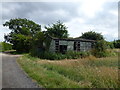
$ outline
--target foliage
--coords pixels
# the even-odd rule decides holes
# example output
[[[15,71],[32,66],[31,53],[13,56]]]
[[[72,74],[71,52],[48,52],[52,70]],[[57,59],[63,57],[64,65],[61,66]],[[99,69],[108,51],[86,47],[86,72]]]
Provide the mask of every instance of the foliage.
[[[32,53],[32,56],[37,56],[38,57],[42,59],[55,60],[68,59],[73,59],[84,58],[90,56],[90,52],[81,52],[69,51],[65,54],[57,53],[53,53],[46,51],[44,52],[38,52],[34,55]]]
[[[2,25],[4,26],[8,26],[11,31],[9,34],[4,36],[5,40],[5,41],[9,42],[13,44],[13,48],[19,52],[29,52],[29,51],[31,48],[31,44],[33,39],[32,39],[37,33],[41,31],[41,26],[37,24],[32,21],[25,19],[17,18],[19,19],[11,19],[10,21],[4,22],[6,23]]]
[[[89,31],[89,32],[82,33],[82,36],[79,38],[91,39],[92,40],[96,40],[95,44],[92,51],[92,54],[97,57],[103,57],[110,56],[110,53],[106,51],[108,50],[106,49],[113,49],[115,47],[119,47],[120,46],[119,43],[119,39],[118,41],[114,41],[114,43],[112,42],[105,41],[103,35],[100,34],[102,33],[97,33],[93,31]]]
[[[11,33],[14,34],[14,33],[17,34],[27,35],[34,36],[37,32],[41,31],[41,26],[30,20],[18,18],[19,19],[11,19],[10,21],[6,22],[4,22],[6,23],[2,25],[4,26],[8,26],[10,30],[11,29],[12,30]]]
[[[103,34],[102,36],[101,33],[98,33],[93,31],[89,31],[81,34],[83,35],[79,37],[81,38],[93,40],[104,40]]]
[[[66,54],[67,58],[69,59],[73,59],[84,58],[90,56],[90,52],[80,52],[72,51],[68,51]]]
[[[43,60],[36,58],[34,58],[28,55],[26,55],[21,57],[20,57],[18,61],[19,63],[26,72],[32,79],[36,80],[39,85],[45,88],[120,88],[119,84],[120,84],[119,80],[118,79],[118,57],[113,57],[101,58],[97,58],[93,60],[89,60],[88,58],[82,59],[72,60],[72,59],[57,61]]]
[[[0,52],[3,52],[8,50],[12,50],[12,45],[8,43],[2,42],[0,42]]]
[[[2,42],[0,42],[0,52],[2,52],[2,48],[3,48]]]
[[[96,42],[92,51],[92,54],[97,57],[106,57],[107,55],[107,51],[106,53],[107,47],[107,45],[105,41],[104,40],[100,40]]]
[[[109,49],[113,49],[114,47],[114,46],[113,42],[106,41],[107,47]]]
[[[29,52],[29,51],[31,47],[31,37],[20,34],[14,34],[12,37],[14,38],[11,40],[15,41],[13,43],[13,47],[16,51],[17,49],[17,52],[21,53],[25,52]]]
[[[43,54],[44,57],[43,58],[41,57],[39,58],[46,59],[55,60],[59,60],[67,58],[66,57],[66,56],[60,53],[56,53],[44,52],[44,56]]]
[[[47,28],[46,34],[48,34],[53,37],[62,38],[67,38],[68,37],[68,33],[67,28],[64,24],[59,21],[56,22],[58,23],[56,23],[51,26],[49,24],[48,28],[46,25],[45,28],[46,30]]]
[[[120,48],[120,40],[114,40],[113,43],[115,48]]]
[[[4,24],[2,25],[4,26],[8,26],[11,31],[9,34],[4,36],[5,40],[6,41],[11,43],[13,47],[13,49],[17,50],[17,52],[23,52],[21,53],[31,52],[29,53],[33,56],[37,56],[41,58],[46,59],[56,60],[68,58],[69,59],[73,59],[82,58],[86,57],[90,55],[88,52],[79,52],[69,51],[65,54],[56,53],[52,53],[48,52],[49,50],[49,46],[51,41],[48,37],[47,39],[47,35],[49,35],[53,37],[62,38],[68,38],[68,33],[67,28],[64,24],[59,21],[51,26],[49,24],[48,28],[46,25],[45,28],[46,29],[48,30],[46,31],[41,32],[41,27],[40,25],[35,23],[32,21],[25,19],[17,18],[19,19],[12,19]],[[120,40],[117,40],[112,43],[113,42],[110,42],[104,41],[104,37],[99,33],[93,31],[89,31],[89,32],[82,33],[82,36],[79,38],[82,38],[96,40],[96,43],[94,48],[91,53],[97,57],[103,57],[108,56],[108,52],[106,52],[106,49],[109,48],[119,48],[120,44]]]
[[[45,51],[49,51],[49,50],[51,43],[52,39],[50,38],[44,33],[45,41],[44,39]]]
[[[106,50],[107,54],[107,57],[116,56],[119,54],[119,51],[118,51],[114,49],[108,49]]]
[[[39,32],[33,37],[32,44],[31,43],[32,47],[30,48],[32,48],[30,52],[32,56],[39,56],[39,53],[43,53],[45,50],[44,39],[45,41],[45,36],[43,32]]]

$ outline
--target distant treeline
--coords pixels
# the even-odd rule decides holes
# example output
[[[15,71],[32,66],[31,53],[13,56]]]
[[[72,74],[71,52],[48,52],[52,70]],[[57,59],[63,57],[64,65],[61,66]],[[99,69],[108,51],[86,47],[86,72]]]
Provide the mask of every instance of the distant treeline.
[[[107,47],[108,48],[112,48],[110,49],[116,48],[120,48],[120,40],[118,39],[119,40],[115,40],[110,42],[106,41]]]

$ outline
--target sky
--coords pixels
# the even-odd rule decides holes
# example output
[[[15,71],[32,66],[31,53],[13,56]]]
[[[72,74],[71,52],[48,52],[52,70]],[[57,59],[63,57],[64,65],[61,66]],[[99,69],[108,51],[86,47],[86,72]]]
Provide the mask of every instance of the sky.
[[[45,1],[39,1],[37,0],[35,3],[35,0],[34,1],[27,1],[22,0],[22,2],[17,2],[13,0],[12,2],[8,2],[9,0],[0,3],[0,16],[1,14],[0,23],[1,23],[0,28],[0,41],[3,41],[4,39],[4,34],[7,34],[11,31],[7,28],[9,27],[3,27],[2,24],[3,24],[11,19],[16,18],[26,18],[35,22],[36,23],[41,25],[42,26],[42,30],[46,30],[44,28],[44,26],[47,26],[48,24],[57,23],[55,22],[59,20],[62,22],[68,27],[67,29],[70,37],[78,37],[82,35],[82,33],[87,32],[91,30],[102,34],[107,41],[113,41],[114,39],[118,39],[118,0],[76,0],[64,1],[66,0],[53,1],[49,0]]]

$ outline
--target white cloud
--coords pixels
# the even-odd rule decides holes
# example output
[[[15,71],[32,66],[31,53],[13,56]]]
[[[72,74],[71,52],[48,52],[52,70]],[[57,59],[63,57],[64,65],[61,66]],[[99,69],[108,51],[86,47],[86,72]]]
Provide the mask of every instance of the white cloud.
[[[58,20],[61,20],[68,28],[70,36],[75,37],[82,35],[80,34],[91,30],[102,33],[106,39],[107,40],[112,40],[116,38],[117,38],[118,23],[117,20],[118,20],[117,15],[118,15],[117,8],[117,1],[119,0],[80,0],[76,2],[73,2],[75,0],[71,0],[72,2],[72,3],[70,2],[65,3],[64,0],[62,1],[64,2],[41,2],[33,3],[35,2],[29,3],[3,3],[3,23],[7,20],[18,17],[22,18],[26,18],[34,21],[42,25],[42,28],[46,25],[53,23],[54,23]],[[2,41],[3,39],[3,34],[9,32],[8,30],[2,27],[0,27],[2,33],[0,35]]]
[[[110,13],[116,16],[118,16],[118,10],[113,10],[109,11]]]
[[[69,14],[69,13],[64,11],[63,9],[60,9],[53,12],[56,14],[62,16],[68,16]]]
[[[106,31],[103,31],[99,33],[102,33],[102,35],[107,35],[109,33]]]
[[[82,18],[74,18],[76,19],[72,19],[71,21],[65,23],[65,24],[68,28],[70,35],[70,37],[77,37],[81,36],[81,34],[88,31],[89,29],[89,31],[94,29],[96,28],[92,25],[88,25],[84,24],[85,22],[86,21]]]
[[[113,34],[113,37],[118,38],[118,33],[117,32]]]
[[[4,34],[8,34],[10,31],[8,28],[4,27],[1,25],[0,26],[0,32],[3,32],[1,33],[0,34],[0,41],[4,41]]]
[[[95,14],[97,11],[101,11],[103,9],[102,6],[103,5],[105,1],[103,0],[84,0],[84,2],[82,2],[82,7],[79,8],[82,8],[82,11],[85,15],[86,16],[91,18],[95,16]]]

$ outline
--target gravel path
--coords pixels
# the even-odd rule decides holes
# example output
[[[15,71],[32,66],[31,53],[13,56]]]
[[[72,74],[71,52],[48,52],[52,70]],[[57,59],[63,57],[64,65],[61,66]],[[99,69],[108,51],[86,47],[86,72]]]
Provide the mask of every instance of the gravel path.
[[[20,67],[16,61],[16,59],[20,56],[18,55],[12,55],[4,54],[0,54],[0,58],[2,55],[2,88],[38,88],[38,86],[34,81],[33,83],[32,79],[29,78]]]

